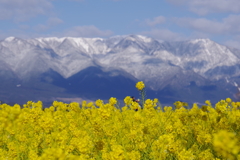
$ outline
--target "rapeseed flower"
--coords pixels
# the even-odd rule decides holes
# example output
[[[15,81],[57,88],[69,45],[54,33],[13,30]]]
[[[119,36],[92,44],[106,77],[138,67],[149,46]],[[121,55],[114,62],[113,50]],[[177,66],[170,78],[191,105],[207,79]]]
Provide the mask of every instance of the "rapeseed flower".
[[[136,88],[139,90],[143,90],[145,87],[145,83],[144,85],[143,81],[140,81],[136,83]]]
[[[230,98],[226,98],[226,101],[227,103],[231,103],[232,101]]]
[[[113,97],[112,96],[109,100],[109,104],[112,105],[118,104],[117,103],[117,99]]]
[[[133,101],[133,100],[130,96],[126,96],[128,97],[125,97],[124,102],[126,105],[130,105]]]
[[[37,102],[29,101],[22,107],[16,103],[13,107],[7,104],[0,104],[0,159],[31,159],[29,160],[54,159],[70,160],[77,159],[91,159],[118,160],[159,159],[167,160],[176,159],[189,159],[204,160],[213,159],[217,160],[224,159],[235,160],[240,158],[240,102],[234,102],[230,99],[222,100],[213,105],[208,101],[201,107],[194,103],[191,109],[187,109],[188,104],[184,102],[178,101],[174,103],[175,108],[171,106],[167,106],[161,107],[157,99],[149,99],[145,100],[145,86],[143,82],[139,82],[136,86],[140,93],[141,97],[141,103],[134,102],[129,96],[124,99],[124,107],[120,108],[117,99],[112,96],[106,104],[100,99],[95,102],[96,103],[84,101],[82,103],[72,102],[68,104],[62,102],[54,101],[51,107],[43,109],[41,101]]]

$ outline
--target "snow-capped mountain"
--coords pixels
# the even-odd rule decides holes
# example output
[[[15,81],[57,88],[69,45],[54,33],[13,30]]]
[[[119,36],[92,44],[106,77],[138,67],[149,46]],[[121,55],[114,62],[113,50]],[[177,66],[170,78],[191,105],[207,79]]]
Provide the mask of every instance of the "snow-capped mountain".
[[[67,87],[64,83],[72,84],[72,88],[77,80],[79,86],[83,85],[80,82],[86,79],[90,80],[86,71],[90,71],[93,77],[91,78],[102,77],[109,79],[119,77],[124,78],[123,82],[117,84],[121,85],[129,80],[135,83],[136,81],[141,80],[145,81],[150,91],[156,94],[167,93],[166,87],[174,92],[178,89],[185,87],[188,96],[193,93],[188,87],[203,87],[216,85],[221,83],[221,86],[228,85],[232,86],[230,82],[239,80],[240,74],[240,51],[226,47],[208,39],[196,39],[187,41],[175,42],[161,42],[155,39],[139,35],[127,35],[125,36],[116,36],[108,39],[96,38],[80,38],[66,37],[60,38],[52,37],[46,38],[24,39],[13,37],[8,37],[0,42],[0,77],[11,77],[11,79],[16,79],[20,83],[28,82],[33,79],[38,80],[42,83],[49,84],[68,90],[69,84]],[[175,92],[170,94],[176,98],[178,97]],[[92,83],[97,83],[93,79]],[[228,77],[228,82],[225,81]]]

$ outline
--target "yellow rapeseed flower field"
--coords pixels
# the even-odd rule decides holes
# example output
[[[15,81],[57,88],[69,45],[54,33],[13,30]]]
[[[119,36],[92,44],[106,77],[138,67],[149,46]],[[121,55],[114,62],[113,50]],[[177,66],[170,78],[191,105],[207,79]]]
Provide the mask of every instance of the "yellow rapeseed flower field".
[[[124,99],[125,106],[120,107],[117,99],[112,97],[107,104],[98,99],[95,103],[83,101],[81,104],[74,102],[69,104],[61,102],[54,101],[51,107],[43,109],[42,102],[34,102],[30,101],[22,107],[17,104],[10,106],[7,104],[0,104],[0,159],[13,160],[93,160],[183,160],[236,160],[240,159],[240,102],[233,102],[229,97],[225,100],[220,100],[214,107],[208,99],[202,107],[195,104],[191,107],[186,103],[178,101],[174,103],[174,107],[168,106],[162,107],[157,99],[146,99],[141,106],[129,96]],[[141,94],[145,94],[144,90],[145,86],[143,82],[139,82],[136,86]]]

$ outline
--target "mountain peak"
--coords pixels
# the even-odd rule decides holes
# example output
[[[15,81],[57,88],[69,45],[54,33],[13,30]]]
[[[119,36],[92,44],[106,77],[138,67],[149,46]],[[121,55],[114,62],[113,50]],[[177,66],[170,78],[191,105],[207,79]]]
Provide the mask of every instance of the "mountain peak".
[[[14,40],[16,38],[12,36],[9,37],[5,38],[4,42],[5,41],[10,42]]]
[[[56,37],[44,37],[46,38],[41,37],[39,38],[37,38],[35,39],[41,42],[46,41],[47,42],[56,41],[61,43],[62,42],[67,38],[65,37],[60,38]]]
[[[207,38],[205,39],[194,39],[189,41],[192,43],[207,43],[214,42]]]
[[[125,37],[127,40],[136,41],[141,41],[145,43],[153,42],[152,41],[153,39],[146,36],[140,35],[129,35]]]

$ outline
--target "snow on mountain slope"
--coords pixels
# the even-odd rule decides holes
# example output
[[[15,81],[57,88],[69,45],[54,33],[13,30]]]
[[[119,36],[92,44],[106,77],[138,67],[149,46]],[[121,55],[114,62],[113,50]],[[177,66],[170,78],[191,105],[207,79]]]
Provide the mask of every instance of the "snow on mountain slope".
[[[0,52],[1,52],[0,56],[0,60],[4,61],[11,69],[13,71],[17,73],[19,73],[19,75],[24,75],[23,71],[24,72],[27,72],[28,69],[32,67],[27,63],[34,60],[35,56],[39,56],[43,53],[44,55],[43,51],[38,52],[38,50],[36,46],[32,45],[26,41],[21,39],[11,37],[6,39],[0,43]],[[26,67],[25,65],[26,63]]]
[[[6,38],[0,42],[0,61],[4,61],[10,69],[22,78],[31,76],[34,73],[41,73],[47,71],[48,69],[52,69],[62,75],[63,77],[68,78],[82,70],[91,66],[98,66],[108,70],[116,69],[123,70],[138,79],[142,79],[146,81],[150,82],[157,78],[163,82],[165,77],[170,77],[180,71],[192,71],[201,76],[206,78],[215,79],[223,78],[228,74],[221,74],[223,69],[225,73],[235,65],[234,73],[232,71],[230,76],[240,76],[239,70],[240,60],[238,56],[225,46],[216,43],[208,39],[197,39],[188,41],[176,42],[160,42],[152,38],[139,35],[128,35],[126,36],[116,36],[108,39],[96,38],[78,38],[68,37],[58,38],[54,37],[46,38],[38,38],[25,40],[13,37]],[[212,74],[217,69],[219,74]]]
[[[88,53],[89,54],[94,54],[105,53],[107,49],[107,47],[105,43],[104,44],[104,39],[100,38],[81,38],[67,37],[61,38],[52,37],[48,38],[38,38],[31,40],[27,40],[31,43],[38,45],[42,48],[47,48],[52,49],[61,56],[63,56],[67,55],[67,50],[65,49],[71,48],[75,48],[79,51]]]
[[[164,48],[155,52],[154,53],[155,57],[162,59],[162,60],[171,62],[171,63],[180,67],[184,69],[191,70],[205,77],[210,78],[205,73],[214,68],[221,66],[233,66],[239,64],[239,58],[233,53],[225,46],[220,45],[208,39],[197,39],[195,40],[188,41],[182,42],[164,42]],[[218,78],[216,77],[210,77],[213,78]]]

